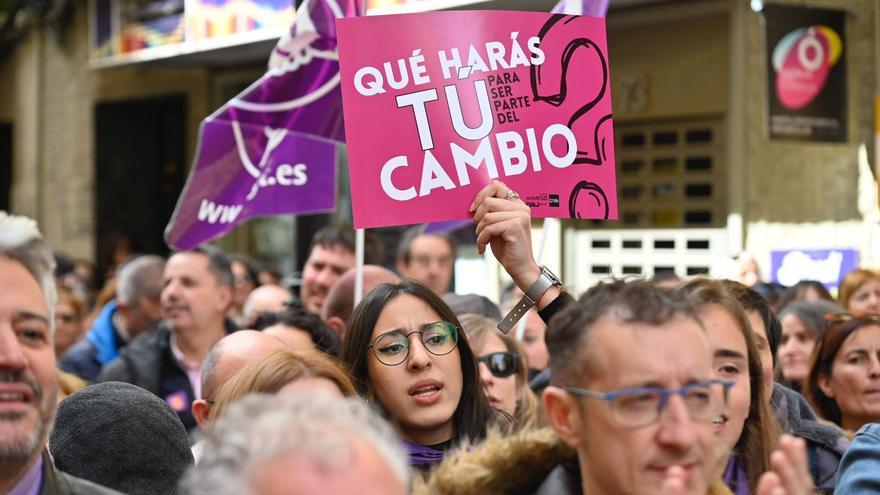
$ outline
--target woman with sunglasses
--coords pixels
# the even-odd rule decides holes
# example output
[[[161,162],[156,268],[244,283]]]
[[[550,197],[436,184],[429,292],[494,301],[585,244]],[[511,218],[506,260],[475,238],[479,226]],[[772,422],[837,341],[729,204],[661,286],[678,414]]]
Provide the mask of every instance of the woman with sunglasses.
[[[880,422],[880,316],[840,313],[829,316],[828,326],[820,338],[813,355],[805,386],[806,397],[821,416],[848,431],[850,436],[864,424]]]
[[[445,451],[466,439],[479,439],[485,436],[488,423],[496,417],[481,388],[476,360],[455,314],[433,291],[416,282],[405,281],[398,285],[382,284],[369,293],[353,312],[342,346],[341,361],[348,365],[358,391],[385,412],[388,419],[397,425],[401,436],[410,451],[410,464],[417,468],[426,468],[442,459]]]
[[[537,423],[538,413],[538,401],[528,384],[528,369],[525,357],[520,345],[510,336],[500,333],[492,321],[480,315],[466,314],[459,319],[477,357],[483,390],[492,407],[510,416],[513,420],[511,426],[514,431],[533,426]]]

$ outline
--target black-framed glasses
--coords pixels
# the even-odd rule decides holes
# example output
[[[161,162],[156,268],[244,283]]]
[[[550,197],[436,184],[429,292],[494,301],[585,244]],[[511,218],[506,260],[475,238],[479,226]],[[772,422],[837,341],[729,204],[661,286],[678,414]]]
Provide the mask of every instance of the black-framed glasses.
[[[485,363],[487,367],[493,376],[500,378],[508,377],[518,372],[519,368],[519,362],[518,355],[513,352],[495,352],[477,358],[478,362]]]
[[[377,336],[369,346],[378,360],[385,365],[392,366],[399,365],[407,359],[410,349],[410,335],[419,334],[420,340],[427,351],[434,355],[439,356],[448,354],[456,348],[458,337],[458,328],[450,322],[441,321],[422,325],[419,330],[406,333],[401,330],[394,330]]]
[[[730,387],[734,385],[734,381],[716,380],[707,380],[686,385],[680,388],[668,389],[656,387],[641,387],[629,388],[607,392],[600,392],[569,386],[562,387],[569,393],[583,397],[602,400],[607,402],[616,421],[626,427],[642,427],[658,421],[670,398],[676,395],[681,396],[691,420],[701,422],[712,421],[726,406]]]

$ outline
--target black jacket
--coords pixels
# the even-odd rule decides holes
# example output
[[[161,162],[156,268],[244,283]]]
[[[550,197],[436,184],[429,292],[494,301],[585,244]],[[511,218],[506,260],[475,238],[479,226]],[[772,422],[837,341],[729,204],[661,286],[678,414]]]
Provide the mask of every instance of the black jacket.
[[[839,463],[850,442],[840,429],[833,425],[819,422],[816,415],[802,395],[776,382],[771,398],[771,404],[783,431],[804,439],[807,444],[810,468],[818,492],[824,494],[833,494],[836,483]]]
[[[171,329],[163,322],[155,329],[140,335],[123,348],[119,357],[104,366],[98,377],[98,382],[119,381],[133,384],[149,391],[166,401],[175,410],[188,432],[197,425],[190,409],[192,403],[196,398],[186,372],[179,366],[172,353],[170,345]],[[227,319],[226,326],[227,334],[235,330],[234,325]]]

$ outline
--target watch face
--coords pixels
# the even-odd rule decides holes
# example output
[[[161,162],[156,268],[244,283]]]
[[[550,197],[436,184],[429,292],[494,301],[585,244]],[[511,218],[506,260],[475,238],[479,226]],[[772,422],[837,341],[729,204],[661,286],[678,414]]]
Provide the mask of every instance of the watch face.
[[[541,266],[542,273],[548,277],[554,285],[562,285],[562,283],[560,279],[551,271],[547,267],[543,266]]]

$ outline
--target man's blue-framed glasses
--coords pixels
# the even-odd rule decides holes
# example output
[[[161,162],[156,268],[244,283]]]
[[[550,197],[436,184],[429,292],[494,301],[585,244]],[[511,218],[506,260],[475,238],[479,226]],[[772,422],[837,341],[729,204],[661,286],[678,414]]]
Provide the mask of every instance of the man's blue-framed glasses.
[[[680,388],[670,389],[655,387],[641,387],[629,388],[607,392],[599,392],[571,386],[564,386],[563,389],[570,393],[578,396],[606,401],[609,405],[613,416],[621,425],[631,427],[641,427],[658,421],[670,398],[676,395],[681,396],[691,420],[701,422],[710,421],[720,414],[726,405],[730,388],[734,385],[734,381],[714,380],[707,380],[686,385]]]

